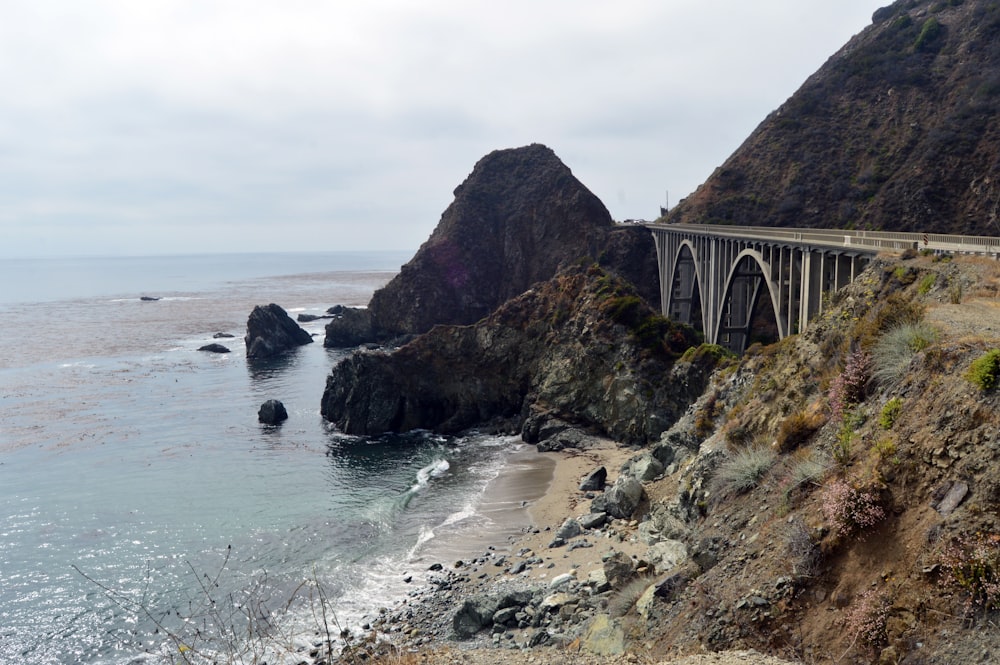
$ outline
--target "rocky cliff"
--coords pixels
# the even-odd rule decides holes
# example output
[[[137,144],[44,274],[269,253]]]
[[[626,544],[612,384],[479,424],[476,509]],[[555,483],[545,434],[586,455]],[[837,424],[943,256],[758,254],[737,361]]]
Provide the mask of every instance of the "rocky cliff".
[[[993,1],[973,0],[947,2],[900,0],[874,13],[873,23],[829,59],[785,104],[768,116],[735,153],[692,195],[677,205],[667,216],[667,221],[772,226],[873,229],[924,232],[1000,235],[1000,115],[1000,8]]]
[[[605,262],[615,262],[635,278],[643,271],[642,281],[645,295],[658,299],[653,242],[641,229],[615,230],[611,217],[602,202],[580,182],[550,148],[537,144],[494,152],[482,157],[466,180],[456,188],[454,201],[445,211],[430,237],[390,283],[375,293],[366,310],[343,311],[328,325],[325,345],[335,347],[422,333],[437,324],[470,324],[482,319],[503,303],[556,274],[559,269],[584,257],[605,256]]]
[[[906,260],[882,257],[833,299],[827,312],[807,332],[766,347],[752,347],[738,364],[716,374],[709,388],[662,439],[698,453],[675,459],[676,471],[644,486],[652,499],[637,532],[681,541],[692,558],[650,581],[650,603],[630,629],[657,642],[662,649],[711,650],[750,646],[805,662],[954,663],[990,660],[1000,643],[993,625],[1000,602],[1000,485],[996,471],[1000,465],[1000,398],[995,386],[1000,377],[1000,262],[927,256]]]
[[[504,304],[495,313],[471,326],[438,326],[396,351],[357,353],[334,367],[321,402],[323,415],[349,434],[367,434],[423,428],[450,433],[488,422],[516,432],[531,418],[537,435],[538,421],[556,419],[610,435],[623,442],[642,443],[655,438],[673,422],[702,387],[713,360],[674,363],[680,354],[696,342],[695,332],[657,316],[628,283],[594,264],[587,267],[571,267]]]

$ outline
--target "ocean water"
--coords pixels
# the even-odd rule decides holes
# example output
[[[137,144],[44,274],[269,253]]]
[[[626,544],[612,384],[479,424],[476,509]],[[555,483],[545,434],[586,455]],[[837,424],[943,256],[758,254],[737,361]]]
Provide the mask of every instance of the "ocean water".
[[[273,623],[285,646],[299,648],[317,640],[317,624],[356,626],[408,593],[430,564],[447,557],[475,556],[479,542],[468,534],[516,532],[520,527],[513,508],[499,521],[482,508],[483,491],[519,451],[516,440],[485,435],[445,438],[422,432],[371,439],[344,437],[319,416],[320,397],[331,366],[347,352],[322,348],[323,321],[302,324],[317,340],[274,362],[249,363],[242,338],[252,306],[276,302],[291,313],[321,313],[332,304],[361,305],[410,257],[397,253],[318,253],[99,259],[0,260],[0,650],[0,663],[168,663],[219,646],[217,622],[238,628]],[[290,418],[278,429],[259,425],[256,414],[262,401],[280,398]],[[319,623],[308,595],[325,597],[336,616]],[[196,351],[213,340],[225,344],[233,353],[220,355]],[[217,331],[234,337],[214,340]]]

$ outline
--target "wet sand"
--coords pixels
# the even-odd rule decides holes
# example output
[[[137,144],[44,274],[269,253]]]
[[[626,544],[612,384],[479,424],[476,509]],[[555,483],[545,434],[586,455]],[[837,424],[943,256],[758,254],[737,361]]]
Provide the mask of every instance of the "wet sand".
[[[601,565],[600,554],[612,548],[639,556],[646,550],[627,536],[621,540],[590,539],[591,548],[549,548],[560,525],[568,518],[589,514],[590,499],[579,489],[579,484],[586,475],[602,465],[607,469],[609,486],[617,478],[622,464],[635,454],[634,450],[619,447],[611,440],[586,450],[569,450],[553,453],[539,453],[534,445],[521,444],[511,451],[497,475],[488,483],[474,509],[453,523],[436,527],[432,538],[417,548],[404,575],[418,585],[434,574],[429,567],[438,563],[446,569],[458,569],[458,565],[503,555],[518,560],[537,555],[546,561],[546,566],[513,576],[503,572],[510,566],[477,564],[472,570],[478,580],[477,586],[498,578],[540,583],[557,575],[575,570],[581,578]],[[629,534],[628,523],[619,523],[615,532]]]
[[[507,552],[532,527],[533,521],[529,509],[543,498],[552,481],[556,463],[555,459],[539,454],[533,445],[519,445],[509,453],[496,477],[490,480],[472,511],[452,524],[446,524],[435,528],[435,537],[421,546],[411,562],[415,574],[421,573],[418,568],[437,563],[451,568],[457,562],[474,560],[489,552]]]
[[[476,508],[476,514],[451,533],[444,532],[424,546],[414,566],[440,563],[447,568],[453,568],[458,561],[468,562],[487,557],[507,556],[509,562],[537,556],[546,563],[516,575],[508,574],[509,565],[477,565],[471,571],[477,580],[477,591],[492,581],[520,581],[524,583],[543,583],[560,574],[575,571],[580,580],[602,565],[601,554],[613,549],[637,556],[644,554],[647,548],[639,543],[627,522],[618,521],[615,530],[622,538],[589,538],[590,547],[567,548],[550,548],[555,533],[566,519],[589,514],[591,499],[578,489],[582,479],[601,465],[608,469],[608,485],[614,482],[623,463],[635,454],[634,450],[619,447],[609,440],[586,450],[569,450],[553,453],[538,453],[534,445],[524,445],[512,452],[499,473],[487,486]]]

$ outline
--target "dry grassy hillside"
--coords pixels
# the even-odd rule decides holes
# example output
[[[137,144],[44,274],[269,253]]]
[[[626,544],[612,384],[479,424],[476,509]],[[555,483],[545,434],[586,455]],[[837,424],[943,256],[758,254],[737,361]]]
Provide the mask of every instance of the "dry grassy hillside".
[[[659,606],[648,621],[635,620],[635,636],[654,640],[663,651],[752,647],[805,662],[970,663],[1000,658],[1000,633],[996,610],[1000,604],[1000,399],[995,384],[1000,378],[1000,263],[984,259],[921,257],[877,259],[861,279],[834,296],[824,316],[805,333],[768,347],[754,347],[723,371],[680,426],[704,441],[687,467],[651,486],[653,517],[668,525],[686,515],[695,566],[679,577],[678,591]]]

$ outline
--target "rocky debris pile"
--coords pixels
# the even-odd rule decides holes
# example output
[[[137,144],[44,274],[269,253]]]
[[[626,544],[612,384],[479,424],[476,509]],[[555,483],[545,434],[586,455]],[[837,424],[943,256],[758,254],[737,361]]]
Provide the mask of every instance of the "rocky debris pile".
[[[507,556],[491,550],[472,562],[458,562],[453,569],[440,568],[428,576],[428,586],[414,591],[406,604],[391,611],[386,610],[367,627],[409,646],[424,646],[447,640],[470,641],[475,644],[517,648],[530,648],[545,644],[566,643],[585,633],[594,617],[607,613],[616,591],[634,579],[650,575],[653,567],[609,547],[601,556],[602,566],[581,580],[576,570],[556,575],[541,584],[533,579],[532,571],[553,569],[555,565],[527,548]],[[604,529],[582,532],[590,536],[578,542],[594,547],[592,539],[609,538],[608,534],[627,528],[627,524],[607,524]],[[503,575],[490,579],[480,570],[502,569]]]
[[[455,639],[472,646],[517,649],[574,643],[585,652],[604,654],[624,653],[628,621],[652,619],[661,604],[676,602],[692,580],[717,561],[718,542],[689,546],[691,531],[668,511],[647,511],[641,520],[635,518],[638,504],[647,495],[642,483],[631,472],[644,467],[637,463],[642,453],[627,462],[605,494],[596,489],[580,490],[576,500],[592,499],[585,513],[566,518],[557,528],[531,531],[538,549],[514,545],[515,551],[504,553],[492,548],[473,561],[458,562],[449,568],[436,563],[427,574],[427,586],[413,591],[406,602],[393,610],[385,610],[365,628],[387,635],[397,645],[425,648]],[[673,460],[693,460],[689,451],[673,451]],[[603,466],[587,475],[588,480],[607,477]],[[672,460],[670,469],[680,477],[686,472]],[[655,449],[671,446],[663,441]]]
[[[246,358],[251,359],[261,359],[276,356],[313,341],[312,336],[296,324],[294,320],[279,305],[272,303],[265,306],[256,306],[248,318],[246,338]]]

